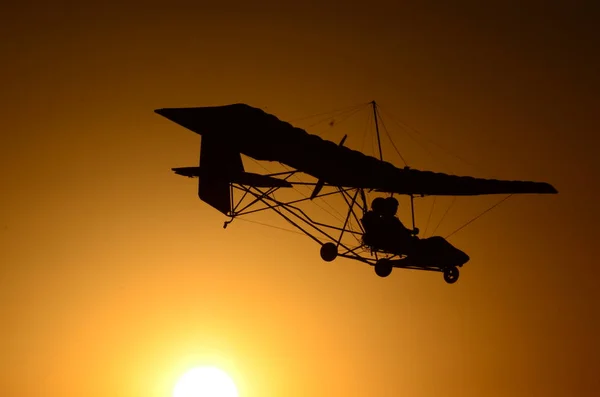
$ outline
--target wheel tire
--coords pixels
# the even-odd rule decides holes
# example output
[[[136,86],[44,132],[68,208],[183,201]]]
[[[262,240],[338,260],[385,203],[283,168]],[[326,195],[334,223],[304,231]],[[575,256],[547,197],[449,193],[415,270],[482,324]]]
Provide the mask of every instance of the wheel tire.
[[[382,259],[377,262],[374,267],[375,267],[375,273],[380,277],[384,278],[390,275],[393,269],[393,267],[389,260],[385,259]]]
[[[458,268],[454,266],[452,266],[444,269],[444,279],[448,284],[452,284],[456,282],[458,279],[460,274]]]
[[[333,243],[329,242],[322,245],[320,251],[320,255],[323,260],[327,262],[330,262],[334,260],[338,255],[338,251],[337,246]]]

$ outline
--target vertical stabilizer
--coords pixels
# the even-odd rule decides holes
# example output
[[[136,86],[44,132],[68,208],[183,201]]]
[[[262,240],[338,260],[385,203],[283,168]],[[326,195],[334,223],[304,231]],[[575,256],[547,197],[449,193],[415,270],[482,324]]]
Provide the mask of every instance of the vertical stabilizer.
[[[200,162],[198,195],[200,199],[226,215],[232,210],[231,206],[232,200],[230,182],[243,172],[243,166],[240,153],[231,146],[231,144],[217,137],[207,134],[202,137],[200,155]]]

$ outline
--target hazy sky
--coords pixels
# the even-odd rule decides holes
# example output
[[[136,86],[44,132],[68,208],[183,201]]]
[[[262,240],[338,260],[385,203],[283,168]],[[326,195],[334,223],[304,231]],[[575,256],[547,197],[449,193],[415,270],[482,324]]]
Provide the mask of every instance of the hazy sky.
[[[597,250],[599,170],[597,137],[600,107],[598,10],[594,2],[489,2],[437,7],[396,2],[268,4],[236,1],[218,3],[21,2],[0,11],[1,128],[0,155],[0,386],[7,396],[169,396],[176,378],[192,365],[216,364],[234,376],[243,397],[274,396],[596,396],[600,387],[599,307]],[[399,270],[380,280],[369,266],[346,260],[322,263],[317,246],[305,237],[245,222],[236,222],[223,231],[224,216],[198,200],[196,182],[174,175],[170,168],[198,164],[199,137],[153,113],[154,108],[247,103],[289,120],[375,99],[392,115],[468,161],[472,168],[450,156],[433,158],[388,124],[396,143],[414,167],[450,172],[443,163],[475,176],[550,181],[560,195],[514,197],[452,238],[451,242],[471,256],[456,284],[446,286],[440,274]],[[440,227],[439,234],[447,234],[498,198],[466,201]],[[420,211],[418,227],[429,213]]]

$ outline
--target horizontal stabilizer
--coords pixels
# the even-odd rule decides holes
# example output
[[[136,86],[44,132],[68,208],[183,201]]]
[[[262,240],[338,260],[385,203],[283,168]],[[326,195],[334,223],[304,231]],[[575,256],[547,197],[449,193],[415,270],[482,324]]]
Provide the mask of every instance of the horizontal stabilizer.
[[[182,167],[178,168],[173,168],[172,171],[173,171],[178,175],[185,176],[190,178],[199,177],[200,175],[200,167]]]
[[[234,183],[260,188],[292,187],[292,184],[288,181],[272,177],[253,173],[243,172],[231,181]]]

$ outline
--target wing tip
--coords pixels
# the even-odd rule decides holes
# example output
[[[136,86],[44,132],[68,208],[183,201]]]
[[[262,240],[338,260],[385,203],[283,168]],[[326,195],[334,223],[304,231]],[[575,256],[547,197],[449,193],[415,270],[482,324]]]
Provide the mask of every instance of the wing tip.
[[[558,194],[558,190],[552,185],[547,183],[544,184],[544,189],[543,193],[552,194]]]

